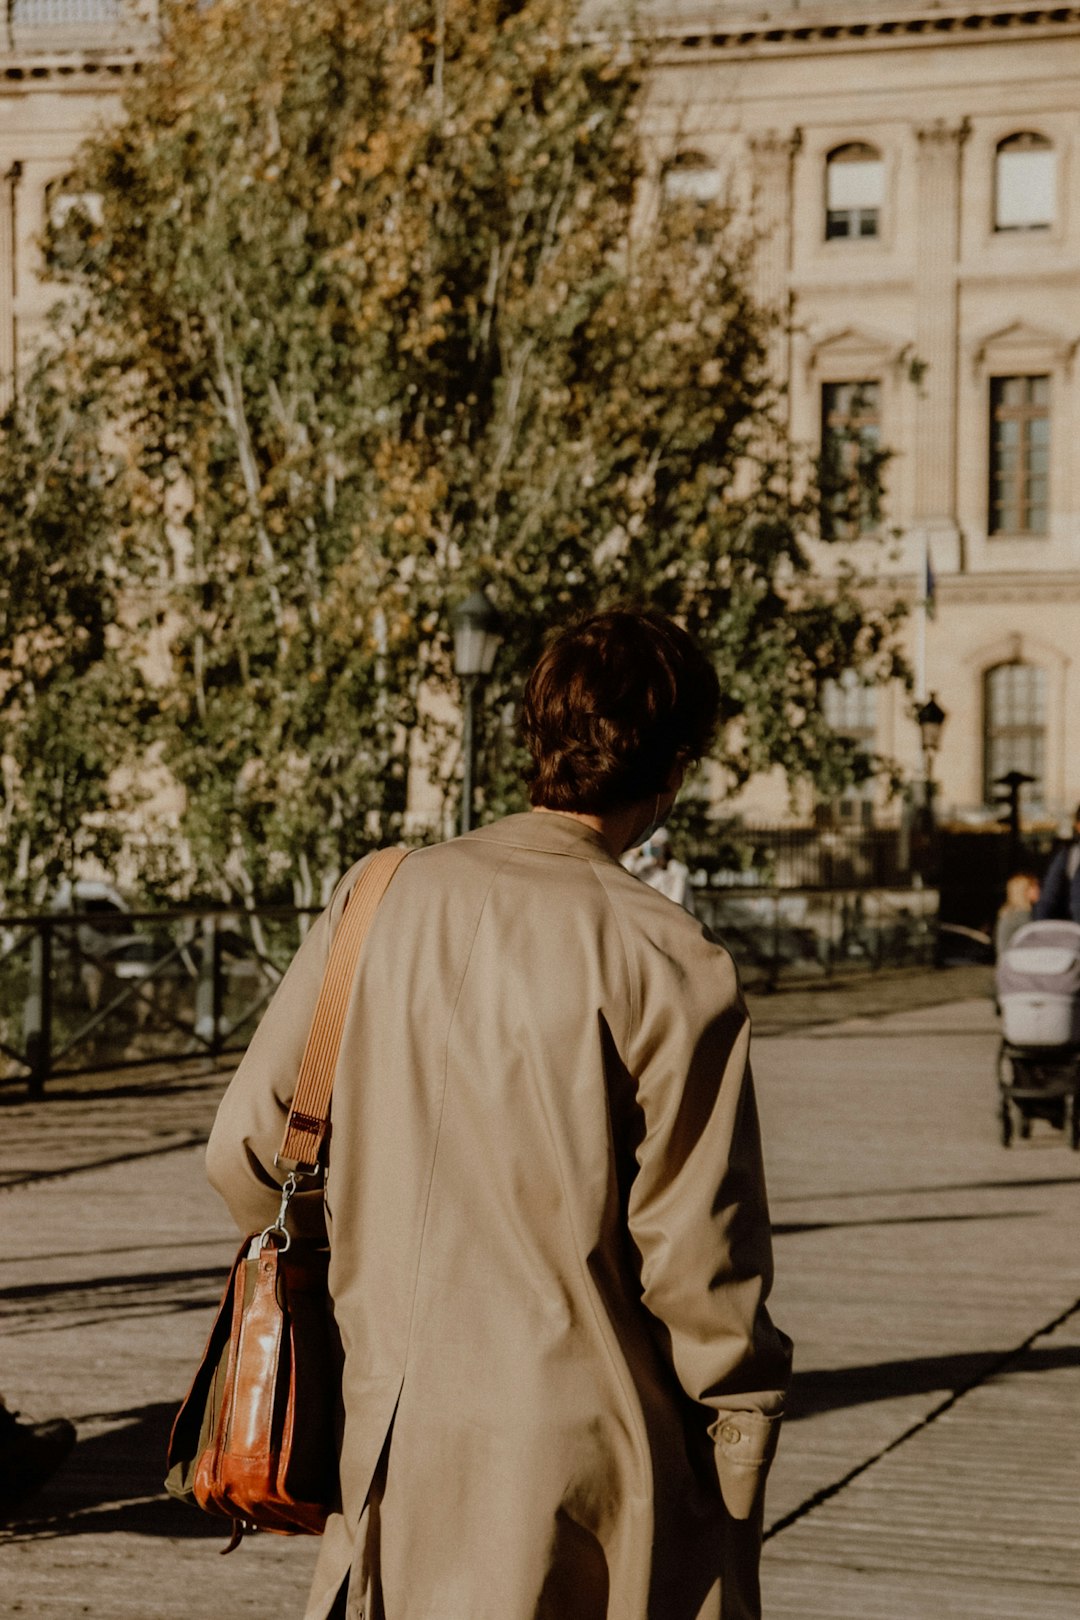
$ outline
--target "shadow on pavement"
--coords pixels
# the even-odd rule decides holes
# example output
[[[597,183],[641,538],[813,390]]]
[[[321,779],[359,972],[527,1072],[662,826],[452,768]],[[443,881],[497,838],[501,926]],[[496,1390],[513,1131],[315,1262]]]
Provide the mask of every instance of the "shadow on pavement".
[[[212,1266],[142,1273],[127,1273],[81,1280],[66,1279],[55,1283],[23,1284],[0,1289],[0,1303],[5,1313],[7,1333],[13,1335],[37,1332],[67,1331],[101,1322],[115,1322],[125,1318],[159,1316],[206,1309],[217,1303],[228,1268],[219,1263]]]
[[[795,1372],[785,1420],[794,1421],[830,1411],[911,1395],[958,1393],[978,1385],[998,1373],[1008,1377],[1080,1367],[1080,1346],[1031,1349],[1004,1368],[1002,1351],[979,1352],[899,1360],[832,1370]]]
[[[917,1186],[884,1186],[838,1191],[817,1191],[808,1195],[772,1199],[773,1204],[803,1202],[810,1198],[818,1202],[855,1199],[890,1198],[905,1196],[932,1196],[953,1192],[1010,1190],[1016,1188],[1029,1188],[1080,1185],[1080,1174],[1061,1176],[1005,1177],[1001,1178]],[[1030,1151],[1026,1143],[1022,1151]]]
[[[163,1494],[167,1441],[177,1404],[169,1401],[108,1415],[108,1420],[120,1426],[77,1443],[70,1457],[46,1487],[0,1527],[0,1543],[118,1532],[147,1536],[227,1539],[229,1526]]]
[[[956,1223],[1031,1218],[1036,1212],[1023,1210],[1009,1211],[964,1213],[940,1215],[910,1215],[850,1220],[830,1220],[782,1222],[773,1223],[771,1228],[773,1236],[784,1236],[837,1229],[872,1228],[886,1226],[906,1226],[916,1224]]]
[[[208,1090],[223,1089],[229,1073],[216,1070],[208,1074],[141,1081],[137,1079],[124,1079],[109,1084],[107,1078],[94,1085],[99,1076],[91,1074],[83,1084],[78,1083],[79,1077],[59,1077],[49,1083],[44,1098],[28,1099],[25,1094],[0,1088],[0,1108],[19,1107],[27,1110],[44,1108],[46,1112],[61,1103],[79,1103],[149,1098],[161,1096],[171,1098],[206,1094]]]
[[[132,1151],[83,1162],[77,1162],[45,1170],[33,1170],[24,1172],[0,1173],[0,1190],[20,1188],[66,1178],[78,1174],[111,1168],[117,1165],[136,1162],[144,1159],[171,1154],[202,1145],[206,1139],[205,1131],[188,1131],[167,1141]]]

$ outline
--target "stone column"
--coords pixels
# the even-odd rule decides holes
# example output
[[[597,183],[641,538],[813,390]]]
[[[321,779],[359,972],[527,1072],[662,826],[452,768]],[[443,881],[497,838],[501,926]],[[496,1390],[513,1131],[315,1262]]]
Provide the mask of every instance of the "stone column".
[[[770,346],[770,369],[775,380],[791,391],[791,302],[790,279],[792,263],[794,199],[793,186],[795,159],[803,141],[800,128],[787,132],[768,130],[749,137],[754,198],[755,225],[760,234],[755,257],[755,291],[759,302],[777,313],[780,324],[773,330]]]
[[[916,355],[925,368],[916,408],[915,457],[915,516],[918,527],[935,538],[935,566],[953,569],[960,566],[956,498],[958,351],[958,270],[960,231],[962,150],[970,128],[966,120],[954,127],[942,120],[918,129],[918,201],[916,255]]]
[[[21,164],[15,162],[0,180],[0,410],[6,410],[13,398],[17,355],[15,305],[17,240],[15,225],[16,189],[21,173]]]

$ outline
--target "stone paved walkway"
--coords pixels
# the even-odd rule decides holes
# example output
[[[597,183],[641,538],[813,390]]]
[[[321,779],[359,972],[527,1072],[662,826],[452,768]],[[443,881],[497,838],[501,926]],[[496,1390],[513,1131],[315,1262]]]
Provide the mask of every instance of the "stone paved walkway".
[[[765,1586],[767,1620],[1070,1620],[1080,1613],[1080,1281],[1075,1256],[1080,1197],[1080,1160],[1047,1125],[1006,1152],[997,1142],[993,1102],[994,1023],[985,974],[909,975],[755,999],[757,1080],[764,1122],[777,1251],[776,1316],[797,1340],[797,1384],[769,1494]],[[216,1527],[160,1494],[160,1459],[171,1414],[198,1355],[234,1244],[224,1212],[203,1189],[200,1149],[223,1078],[193,1069],[58,1083],[39,1105],[0,1092],[2,1386],[12,1403],[39,1414],[65,1412],[79,1423],[80,1445],[56,1480],[0,1536],[0,1615],[40,1620],[200,1620],[219,1615],[295,1620],[301,1609],[315,1545],[262,1537],[222,1560]]]
[[[769,1495],[765,1587],[768,1620],[1072,1620],[1080,1613],[1080,1283],[1075,1249],[1080,1207],[1080,1159],[1051,1127],[1036,1123],[1031,1140],[1004,1151],[997,1141],[993,1079],[997,1036],[992,1004],[983,999],[864,1018],[758,1042],[757,1065],[776,1237],[776,1315],[797,1341],[797,1379]]]

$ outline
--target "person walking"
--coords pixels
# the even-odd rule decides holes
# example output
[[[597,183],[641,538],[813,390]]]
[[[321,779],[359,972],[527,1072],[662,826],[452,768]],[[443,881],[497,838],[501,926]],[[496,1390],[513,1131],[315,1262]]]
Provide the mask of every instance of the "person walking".
[[[695,911],[689,868],[674,856],[670,835],[666,827],[660,827],[653,832],[649,840],[640,850],[632,852],[633,859],[625,858],[623,864],[638,877],[693,915]]]
[[[1069,842],[1061,846],[1051,860],[1038,898],[1033,908],[1033,920],[1065,920],[1080,924],[1080,804],[1073,817],[1073,835]]]
[[[1032,872],[1022,871],[1013,874],[1007,881],[1005,899],[997,914],[994,931],[995,959],[1000,962],[1017,932],[1034,918],[1034,910],[1040,895],[1039,879]]]
[[[749,1054],[749,1024],[731,957],[684,911],[625,871],[618,859],[670,813],[686,767],[706,752],[719,708],[716,673],[683,629],[657,614],[622,611],[593,616],[559,634],[539,660],[525,691],[522,729],[532,757],[531,809],[408,857],[377,911],[355,976],[334,1091],[326,1183],[289,1206],[296,1241],[330,1241],[330,1293],[343,1348],[339,1507],[327,1524],[305,1620],[757,1620],[764,1483],[780,1426],[792,1347],[766,1311],[772,1273],[769,1220]],[[244,1231],[274,1218],[281,1174],[273,1165],[332,937],[360,867],[347,874],[292,964],[221,1104],[208,1147],[208,1175]]]

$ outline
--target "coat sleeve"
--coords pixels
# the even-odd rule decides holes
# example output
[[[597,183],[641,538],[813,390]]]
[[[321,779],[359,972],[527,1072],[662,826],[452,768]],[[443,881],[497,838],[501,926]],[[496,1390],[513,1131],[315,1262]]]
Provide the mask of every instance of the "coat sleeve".
[[[241,1232],[257,1232],[272,1222],[277,1213],[284,1174],[273,1166],[300,1071],[300,1066],[327,963],[331,939],[360,866],[345,875],[329,905],[309,931],[275,993],[220,1104],[207,1147],[207,1175],[212,1186],[221,1195]],[[321,1186],[297,1193],[290,1203],[288,1222],[292,1234],[313,1242],[325,1243],[326,1233]]]
[[[775,1450],[791,1362],[791,1342],[773,1324],[764,1305],[772,1282],[771,1238],[756,1105],[749,1061],[749,1022],[729,955],[683,917],[678,938],[655,945],[642,962],[635,989],[639,998],[629,1056],[640,1118],[637,1168],[628,1199],[629,1228],[640,1255],[644,1304],[657,1320],[676,1376],[687,1395],[703,1407],[725,1505],[735,1520],[759,1519],[765,1478]]]

